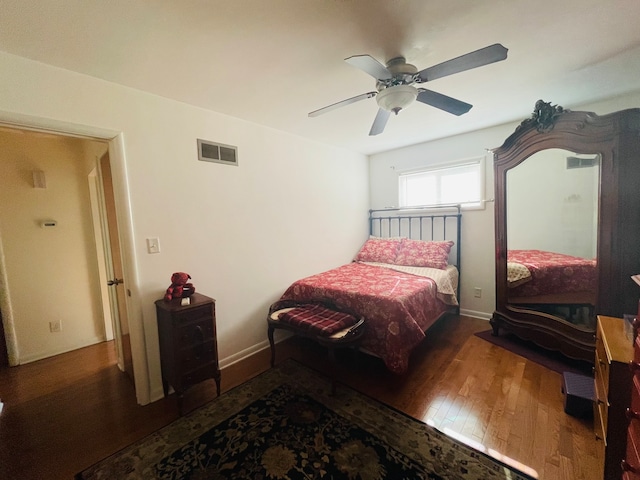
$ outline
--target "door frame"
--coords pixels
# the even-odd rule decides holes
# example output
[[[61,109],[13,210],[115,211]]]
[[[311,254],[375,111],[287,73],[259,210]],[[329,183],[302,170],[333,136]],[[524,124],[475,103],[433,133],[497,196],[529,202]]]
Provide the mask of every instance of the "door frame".
[[[134,381],[137,402],[142,405],[150,404],[150,384],[146,351],[144,325],[142,320],[134,244],[133,227],[128,182],[125,161],[124,136],[123,132],[92,126],[71,123],[58,120],[0,111],[0,125],[12,128],[18,128],[75,137],[88,138],[107,142],[113,177],[113,187],[124,274],[127,279],[126,309],[129,321]],[[13,317],[8,288],[4,288],[0,298],[0,307],[10,362],[17,357]],[[6,272],[2,258],[0,242],[0,284],[6,279]]]

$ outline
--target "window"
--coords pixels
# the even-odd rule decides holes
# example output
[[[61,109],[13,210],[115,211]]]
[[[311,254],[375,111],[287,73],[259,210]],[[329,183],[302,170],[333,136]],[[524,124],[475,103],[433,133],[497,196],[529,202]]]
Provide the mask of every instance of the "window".
[[[484,156],[459,163],[435,166],[430,168],[399,173],[399,206],[404,207],[460,204],[465,208],[479,208],[483,206],[484,186]]]

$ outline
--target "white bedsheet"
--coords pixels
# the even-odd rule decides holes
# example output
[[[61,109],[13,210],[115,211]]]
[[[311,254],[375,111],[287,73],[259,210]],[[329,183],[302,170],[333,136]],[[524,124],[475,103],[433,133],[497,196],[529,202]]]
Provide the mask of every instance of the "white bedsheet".
[[[456,267],[452,265],[448,265],[444,270],[426,267],[420,267],[371,262],[360,262],[370,265],[387,268],[406,273],[419,276],[426,277],[433,279],[436,284],[438,298],[448,305],[458,306],[457,293],[458,277],[459,273]]]

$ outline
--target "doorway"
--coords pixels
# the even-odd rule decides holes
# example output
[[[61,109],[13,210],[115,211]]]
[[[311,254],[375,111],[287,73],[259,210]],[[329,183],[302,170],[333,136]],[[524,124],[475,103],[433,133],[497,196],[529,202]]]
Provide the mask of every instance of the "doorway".
[[[32,211],[21,205],[22,211],[4,223],[4,232],[0,232],[0,240],[11,248],[17,242],[12,236],[21,235],[20,242],[36,248],[39,242],[47,241],[52,247],[35,265],[29,268],[30,257],[38,254],[23,248],[16,261],[15,249],[10,251],[12,259],[4,258],[0,265],[3,282],[0,308],[5,328],[0,328],[0,350],[6,348],[8,365],[24,363],[114,338],[121,345],[121,332],[126,331],[128,344],[128,322],[124,329],[120,323],[127,320],[120,248],[111,175],[108,142],[100,139],[81,137],[1,125],[4,145],[13,141],[15,149],[21,152],[20,164],[16,163],[9,167],[15,173],[9,181],[14,191],[23,194],[23,203],[32,203]],[[93,163],[99,173],[99,192],[104,201],[98,209],[105,219],[98,222],[105,226],[106,235],[98,241],[96,232],[95,246],[91,245],[90,230],[86,221],[79,223],[73,213],[77,209],[85,219],[95,216],[96,208],[76,205],[87,201],[76,192],[87,191],[86,182],[92,179],[82,174]],[[100,301],[102,284],[96,272],[99,263],[107,258],[111,265],[103,267],[113,275],[110,279],[121,290],[107,305]],[[28,300],[32,303],[47,303],[41,306],[29,305],[29,311],[20,296],[24,290],[20,272],[22,255],[25,269],[38,275]],[[75,297],[64,290],[53,291],[58,298],[53,299],[50,291],[60,287],[76,292],[74,285],[49,276],[64,278],[64,269],[71,271],[89,291],[85,296],[80,289]],[[125,357],[125,349],[120,346],[118,364],[133,380],[133,368],[130,351]],[[80,244],[80,258],[67,257],[58,249],[61,241]],[[43,348],[35,350],[25,337],[40,337]],[[67,151],[73,153],[72,160],[58,161],[55,156]],[[40,171],[42,178],[37,185],[34,174],[33,186],[29,182],[29,173]],[[94,333],[69,340],[79,329]],[[62,262],[63,273],[48,265]],[[93,325],[77,326],[83,316]],[[3,203],[12,209],[17,208],[4,197]],[[25,221],[13,229],[16,218]],[[77,313],[64,316],[77,305]],[[72,198],[76,204],[64,203],[67,197]],[[50,153],[51,158],[42,159],[43,152]],[[39,308],[52,317],[37,314]],[[104,246],[105,252],[98,251],[100,242]],[[49,192],[46,185],[45,177],[50,181]],[[42,221],[47,215],[51,215],[51,220]],[[49,331],[44,331],[47,319]],[[30,148],[41,149],[30,152]]]

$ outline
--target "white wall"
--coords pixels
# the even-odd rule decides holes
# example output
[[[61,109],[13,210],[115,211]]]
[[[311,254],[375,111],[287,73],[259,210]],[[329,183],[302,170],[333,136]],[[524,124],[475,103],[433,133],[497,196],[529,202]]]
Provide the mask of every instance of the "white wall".
[[[92,166],[91,157],[86,154],[85,144],[95,142],[54,136],[0,130],[0,228],[5,257],[5,267],[10,290],[13,317],[17,340],[17,362],[25,363],[89,345],[104,340],[104,334],[100,298],[97,293],[98,281],[95,247],[91,230],[91,214],[87,176]],[[32,170],[44,171],[47,188],[33,188]],[[62,331],[51,333],[49,325],[51,321],[60,322]],[[56,220],[57,226],[44,228],[39,225],[42,220]]]
[[[515,122],[469,133],[370,156],[370,189],[372,208],[382,208],[398,204],[398,191],[397,170],[417,168],[428,165],[487,155],[485,195],[486,199],[494,199],[494,189],[492,155],[486,151],[500,146],[524,118]],[[489,319],[495,308],[495,265],[494,214],[493,203],[487,203],[485,210],[465,211],[462,218],[461,273],[461,311],[467,314]],[[563,104],[561,99],[543,99],[568,109],[590,111],[602,115],[624,109],[640,107],[640,92],[590,104],[576,106]],[[475,298],[472,291],[477,287],[482,289],[482,298]],[[531,102],[531,113],[537,99]]]
[[[162,296],[174,271],[188,271],[197,290],[217,299],[218,342],[222,366],[266,346],[266,311],[293,280],[349,261],[367,236],[368,184],[368,164],[365,156],[309,141],[240,120],[0,52],[0,121],[34,121],[59,128],[119,135],[113,143],[114,179],[120,218],[125,220],[123,239],[126,251],[127,286],[132,292],[130,307],[131,328],[138,398],[142,403],[162,396],[154,301]],[[197,161],[196,138],[238,146],[239,167]],[[160,237],[160,254],[147,254],[145,238]]]

